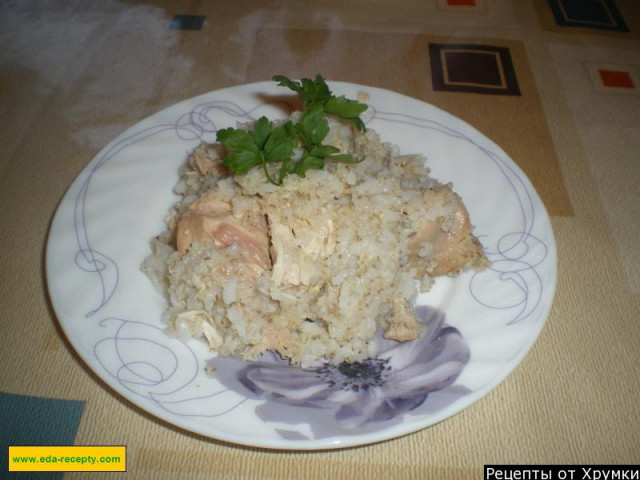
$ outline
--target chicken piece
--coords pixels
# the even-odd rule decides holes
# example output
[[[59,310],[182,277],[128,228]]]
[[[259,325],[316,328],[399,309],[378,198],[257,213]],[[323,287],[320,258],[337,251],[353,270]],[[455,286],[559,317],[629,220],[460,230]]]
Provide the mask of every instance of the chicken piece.
[[[191,168],[200,172],[203,176],[207,176],[212,172],[216,170],[224,176],[226,176],[226,169],[220,160],[223,155],[222,148],[219,144],[209,144],[203,143],[195,149],[189,157],[188,161]]]
[[[245,352],[245,356],[250,357],[254,357],[268,350],[278,352],[282,357],[294,359],[299,362],[302,356],[303,347],[295,337],[293,329],[273,326],[274,325],[267,324],[262,328],[260,341]]]
[[[392,314],[389,326],[383,334],[384,338],[403,342],[416,339],[420,334],[423,328],[422,324],[417,320],[408,301],[402,297],[395,297],[392,303]]]
[[[303,221],[291,221],[285,225],[277,212],[270,212],[268,216],[271,235],[271,256],[273,260],[272,281],[277,287],[283,284],[296,285],[311,285],[318,274],[318,267],[319,259],[327,256],[335,250],[336,243],[333,221],[324,208],[317,217]]]
[[[176,246],[179,253],[186,253],[194,242],[202,244],[212,243],[219,248],[224,248],[236,244],[254,276],[259,276],[263,271],[272,269],[269,253],[269,243],[268,228],[265,217],[261,214],[257,208],[247,213],[239,219],[233,215],[231,204],[218,199],[215,191],[211,191],[198,198],[187,210],[177,222],[176,233]]]
[[[274,285],[278,286],[284,283],[294,285],[299,285],[301,276],[300,265],[294,262],[295,237],[291,228],[277,221],[275,216],[269,216],[269,220],[271,229],[271,253],[273,258],[272,281]]]
[[[416,233],[410,238],[407,268],[416,268],[419,276],[427,273],[432,276],[438,276],[447,274],[452,275],[456,274],[466,267],[470,267],[481,270],[487,267],[488,261],[483,251],[482,245],[473,235],[468,213],[460,197],[447,187],[442,187],[426,191],[423,196],[423,201],[428,205],[438,204],[443,205],[452,200],[456,203],[455,211],[446,217],[439,217],[435,220],[421,219]]]

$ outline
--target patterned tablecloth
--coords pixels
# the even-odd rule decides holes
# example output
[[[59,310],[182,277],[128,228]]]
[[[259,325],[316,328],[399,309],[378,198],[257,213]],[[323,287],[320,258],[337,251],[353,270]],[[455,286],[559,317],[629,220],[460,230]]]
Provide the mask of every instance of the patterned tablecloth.
[[[219,2],[189,1],[90,0],[70,2],[3,2],[0,6],[0,238],[0,308],[2,317],[0,359],[0,468],[6,473],[7,445],[127,445],[127,478],[314,479],[432,478],[441,480],[482,478],[483,464],[603,464],[640,463],[640,321],[640,3],[634,0],[498,0],[254,1]],[[503,148],[531,179],[551,218],[558,249],[558,288],[546,327],[521,365],[489,395],[460,413],[426,430],[377,444],[328,452],[267,451],[231,445],[190,434],[152,417],[112,391],[80,359],[62,333],[49,298],[44,274],[46,237],[55,210],[71,182],[103,146],[136,122],[176,102],[220,88],[269,79],[275,72],[298,78],[321,72],[326,78],[388,89],[430,103],[466,121]],[[67,472],[65,479],[84,476]]]

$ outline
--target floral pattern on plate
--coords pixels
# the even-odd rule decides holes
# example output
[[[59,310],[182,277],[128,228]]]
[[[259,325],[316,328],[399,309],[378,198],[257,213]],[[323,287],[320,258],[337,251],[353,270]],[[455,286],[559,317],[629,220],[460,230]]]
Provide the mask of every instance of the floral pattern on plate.
[[[452,395],[464,395],[469,391],[463,387],[450,388],[469,360],[469,348],[458,330],[445,324],[445,313],[431,307],[419,305],[415,310],[425,327],[419,338],[413,341],[401,343],[380,337],[380,353],[375,357],[356,363],[342,363],[336,366],[324,363],[308,369],[293,366],[275,354],[261,356],[258,360],[247,363],[237,359],[216,357],[207,363],[217,371],[216,378],[235,392],[266,401],[256,409],[256,413],[266,422],[309,423],[315,437],[322,436],[328,422],[334,434],[337,427],[344,431],[381,428],[391,421],[400,421],[403,415],[424,406],[433,410],[436,405],[426,405],[432,394],[448,389],[450,403]],[[280,433],[286,436],[286,430]]]

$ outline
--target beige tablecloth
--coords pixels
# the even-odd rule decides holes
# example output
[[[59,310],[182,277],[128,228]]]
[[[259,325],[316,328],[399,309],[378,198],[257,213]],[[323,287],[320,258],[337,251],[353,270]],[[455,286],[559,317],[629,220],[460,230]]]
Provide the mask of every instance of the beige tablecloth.
[[[314,479],[432,478],[441,480],[482,478],[482,465],[494,463],[640,463],[640,321],[640,7],[635,0],[571,1],[567,0],[297,1],[90,1],[74,2],[3,2],[0,6],[0,301],[1,316],[0,401],[5,409],[2,444],[45,444],[49,438],[71,445],[127,445],[127,478]],[[413,434],[369,446],[326,452],[275,452],[231,445],[190,434],[156,419],[117,395],[86,367],[65,338],[50,304],[44,275],[45,247],[51,219],[68,186],[103,146],[136,122],[174,103],[215,89],[268,79],[277,72],[296,78],[321,72],[326,78],[386,88],[433,104],[472,124],[504,149],[530,178],[550,214],[558,249],[558,289],[547,323],[531,352],[516,370],[486,397],[446,421]],[[437,50],[438,45],[467,55],[461,63]],[[66,473],[65,478],[84,478],[82,474]]]

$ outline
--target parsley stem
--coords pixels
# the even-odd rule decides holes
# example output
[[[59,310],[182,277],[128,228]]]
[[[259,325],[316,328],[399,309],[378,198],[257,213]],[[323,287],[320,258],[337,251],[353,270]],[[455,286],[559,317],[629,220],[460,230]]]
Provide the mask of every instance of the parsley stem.
[[[279,176],[278,185],[281,185],[283,181],[284,176],[287,174],[288,167],[291,160],[292,159],[287,158],[283,160]]]
[[[264,172],[269,182],[277,186],[279,186],[282,182],[282,174],[281,172],[281,177],[279,182],[276,182],[271,175],[269,171],[268,164],[268,163],[263,156],[262,161]]]

